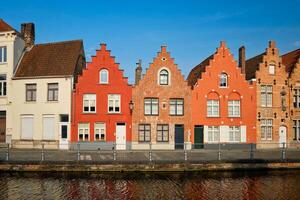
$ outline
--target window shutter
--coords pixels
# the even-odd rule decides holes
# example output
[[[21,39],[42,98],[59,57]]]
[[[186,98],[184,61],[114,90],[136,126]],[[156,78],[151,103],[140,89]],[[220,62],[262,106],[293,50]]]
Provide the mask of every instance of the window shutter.
[[[242,126],[241,127],[241,142],[246,142],[246,126],[244,125]]]
[[[32,140],[33,138],[33,116],[22,116],[21,119],[21,138],[24,139],[28,139]]]

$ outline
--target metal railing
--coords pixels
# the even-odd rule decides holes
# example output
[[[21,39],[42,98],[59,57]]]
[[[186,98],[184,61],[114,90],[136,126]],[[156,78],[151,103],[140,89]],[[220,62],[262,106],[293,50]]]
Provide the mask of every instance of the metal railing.
[[[158,144],[148,143],[148,145],[143,144],[143,149],[136,149],[118,150],[116,143],[112,143],[112,149],[102,148],[101,144],[98,148],[89,149],[85,147],[88,143],[84,145],[79,143],[73,144],[67,148],[59,149],[62,145],[52,144],[40,144],[37,149],[30,145],[26,145],[22,144],[21,148],[11,148],[10,145],[1,143],[0,146],[0,162],[4,163],[7,162],[69,162],[96,163],[150,163],[190,163],[223,162],[250,162],[254,161],[258,162],[269,161],[295,161],[300,162],[300,144],[288,143],[266,143],[252,144],[220,143],[208,144],[204,143],[194,144],[193,145],[186,143],[179,145],[174,144],[165,146],[162,144]],[[176,147],[175,146],[184,147],[180,149],[171,149]]]

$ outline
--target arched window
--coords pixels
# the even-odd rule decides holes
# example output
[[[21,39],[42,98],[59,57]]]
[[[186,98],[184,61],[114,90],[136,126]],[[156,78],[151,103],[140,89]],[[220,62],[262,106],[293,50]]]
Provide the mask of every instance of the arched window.
[[[228,85],[228,77],[226,73],[221,73],[220,78],[220,87],[227,87]]]
[[[99,74],[100,78],[100,84],[108,84],[108,70],[104,69],[100,70],[100,74],[99,72],[100,76]]]
[[[159,81],[160,85],[168,85],[169,83],[169,74],[167,70],[164,69],[160,71],[159,77]]]

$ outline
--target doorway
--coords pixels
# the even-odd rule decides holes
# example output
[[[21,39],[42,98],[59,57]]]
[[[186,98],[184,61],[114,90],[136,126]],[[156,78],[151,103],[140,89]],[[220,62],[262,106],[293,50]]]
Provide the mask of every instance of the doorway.
[[[126,124],[124,123],[117,123],[116,126],[116,150],[126,150]]]
[[[184,147],[184,125],[180,124],[181,125],[176,124],[175,127],[175,149],[183,149]]]
[[[203,137],[204,139],[203,135],[204,131],[204,126],[202,125],[195,125],[194,130],[194,148],[196,149],[200,149],[204,148],[204,144],[203,144],[204,142]]]

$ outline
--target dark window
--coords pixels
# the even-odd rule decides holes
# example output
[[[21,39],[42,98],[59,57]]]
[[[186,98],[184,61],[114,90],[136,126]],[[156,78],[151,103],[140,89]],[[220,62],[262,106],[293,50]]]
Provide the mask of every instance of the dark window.
[[[69,122],[69,115],[65,114],[61,114],[60,117],[60,122]]]
[[[6,91],[7,89],[6,85],[7,87],[6,76],[7,75],[0,75],[0,96],[6,96]]]
[[[36,88],[36,84],[26,84],[26,101],[36,101],[36,92],[37,92]]]
[[[58,83],[49,83],[48,86],[48,101],[58,101]]]
[[[62,125],[61,128],[61,138],[63,139],[67,139],[67,125]]]
[[[145,98],[144,101],[144,114],[147,115],[158,115],[159,106],[159,102],[158,98]]]
[[[184,111],[184,100],[182,99],[170,99],[170,115],[183,115]]]
[[[228,85],[228,77],[226,73],[221,73],[220,78],[220,87],[227,87]]]
[[[150,124],[139,124],[139,142],[150,142],[151,138],[151,128]]]
[[[167,124],[158,124],[157,127],[157,141],[160,142],[168,142],[169,140],[169,125]]]

